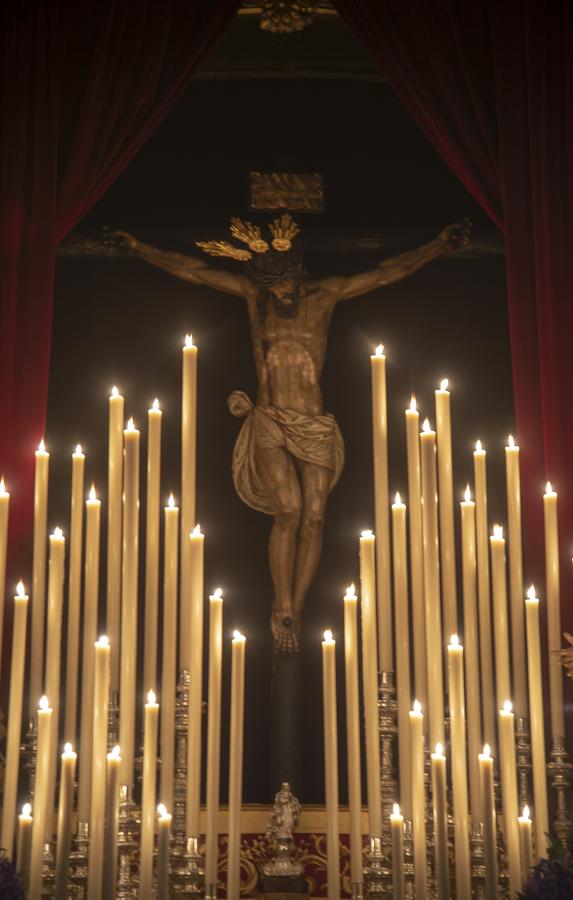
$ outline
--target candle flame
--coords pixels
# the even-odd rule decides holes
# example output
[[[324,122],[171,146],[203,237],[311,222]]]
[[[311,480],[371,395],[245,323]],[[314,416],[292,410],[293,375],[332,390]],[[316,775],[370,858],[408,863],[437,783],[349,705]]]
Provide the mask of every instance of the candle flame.
[[[200,536],[202,534],[200,524],[197,524],[191,533],[196,536]]]
[[[375,354],[378,357],[382,357],[384,353],[384,344],[380,344],[376,347]]]
[[[31,815],[32,807],[30,803],[24,803],[22,809],[22,816],[25,817],[30,817]]]
[[[4,477],[2,476],[0,479],[0,495],[5,495],[6,493]]]
[[[188,348],[193,346],[192,334],[186,334],[185,339],[184,347]]]
[[[435,747],[435,755],[440,756],[444,755],[443,754],[443,744],[440,742],[438,742]]]
[[[115,397],[119,396],[119,391],[117,387],[117,386],[114,385],[112,388],[111,395],[113,397]]]
[[[156,704],[156,695],[154,691],[150,690],[147,695],[147,704],[152,705]]]
[[[547,481],[546,486],[546,494],[548,495],[554,493],[551,482],[549,481]]]
[[[95,487],[92,483],[89,494],[89,501],[93,501],[97,500],[97,496],[96,494]]]
[[[170,508],[174,508],[175,506],[175,500],[173,495],[172,492],[169,496],[168,501],[168,507]]]
[[[40,699],[39,704],[39,708],[42,710],[48,710],[49,708],[49,703],[48,699],[46,695],[43,695]]]
[[[233,633],[233,641],[242,642],[246,640],[244,635],[238,630],[234,630]]]
[[[413,712],[419,715],[422,711],[422,707],[420,702],[416,699],[413,704]]]
[[[155,398],[152,404],[152,408],[154,411],[158,411],[160,409],[159,402],[158,398]]]
[[[39,452],[45,452],[45,442],[43,438],[42,438],[39,444],[38,449]]]
[[[218,599],[216,600],[222,599],[222,597],[223,593],[222,588],[218,587],[219,588],[216,588],[212,595],[211,595],[213,599]]]
[[[100,636],[99,640],[96,642],[97,646],[102,647],[109,647],[110,645],[109,639],[107,635],[102,635],[104,636]]]
[[[460,647],[459,638],[457,634],[452,634],[451,637],[450,642],[450,646],[456,647]]]
[[[356,597],[355,591],[355,587],[354,583],[351,583],[346,589],[345,598],[351,599],[355,599]]]
[[[324,631],[324,641],[328,643],[329,643],[333,642],[333,638],[332,631],[328,629]]]
[[[398,803],[394,803],[393,806],[393,815],[395,816],[399,816],[401,815],[400,810],[400,806]]]
[[[483,449],[481,440],[478,439],[476,442],[475,449],[477,452],[481,452]]]
[[[493,537],[497,539],[503,539],[503,527],[499,525],[494,525],[493,528]]]
[[[119,745],[115,745],[109,755],[113,757],[115,759],[120,759],[121,757],[121,752],[120,747]]]
[[[508,437],[508,445],[511,449],[512,448],[515,446],[515,442],[513,436],[510,434]]]
[[[361,532],[361,538],[368,539],[372,538],[373,537],[373,533],[371,529],[369,529]]]
[[[504,712],[508,714],[512,712],[513,707],[511,701],[507,699],[504,703],[503,708]]]
[[[487,758],[490,758],[491,754],[491,750],[490,745],[486,743],[483,748],[483,753],[482,755]]]
[[[464,499],[467,503],[471,501],[471,492],[469,484],[467,484],[464,494]]]
[[[25,592],[25,588],[22,580],[20,580],[17,585],[16,588],[16,596],[22,598],[26,596]]]
[[[440,390],[444,392],[448,390],[449,381],[446,377],[441,381],[440,386]]]
[[[416,398],[414,394],[411,395],[411,396],[409,409],[412,411],[416,411],[417,409]]]
[[[422,428],[424,433],[429,433],[431,430],[430,423],[428,418],[426,418],[423,423],[423,424]]]
[[[64,753],[67,754],[71,754],[73,751],[73,747],[71,743],[67,741],[64,746]]]
[[[159,803],[157,807],[157,811],[159,816],[163,818],[169,815],[166,807],[163,803]]]
[[[401,497],[399,492],[396,492],[395,499],[395,505],[402,505],[401,502]]]
[[[536,594],[535,589],[533,584],[532,584],[527,591],[527,597],[531,600],[537,599],[536,598]]]
[[[530,816],[530,812],[529,807],[528,805],[524,805],[523,809],[522,818],[526,820],[529,820]]]
[[[135,427],[133,417],[129,417],[127,424],[127,428],[126,430],[130,431],[134,431]]]
[[[61,538],[63,537],[63,532],[61,528],[59,527],[55,527],[52,537]]]
[[[82,447],[80,443],[79,442],[76,446],[75,450],[75,454],[78,455],[82,455]]]

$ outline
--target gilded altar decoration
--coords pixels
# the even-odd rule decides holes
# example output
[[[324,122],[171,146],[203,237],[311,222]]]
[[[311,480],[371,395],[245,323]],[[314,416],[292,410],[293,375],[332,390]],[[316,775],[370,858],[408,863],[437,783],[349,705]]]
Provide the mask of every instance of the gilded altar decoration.
[[[277,34],[287,34],[302,30],[313,22],[316,11],[316,2],[304,2],[304,0],[265,0],[262,8],[260,24],[261,29]]]
[[[293,793],[289,784],[285,781],[275,796],[275,800],[266,833],[268,845],[271,856],[263,866],[263,873],[268,876],[297,876],[302,874],[303,867],[299,860],[295,858],[295,850],[294,833],[300,816],[301,808],[300,803]]]
[[[322,212],[324,207],[324,184],[322,175],[316,173],[308,174],[251,172],[251,189],[250,204],[253,209],[262,210],[271,210],[283,208],[294,211]]]

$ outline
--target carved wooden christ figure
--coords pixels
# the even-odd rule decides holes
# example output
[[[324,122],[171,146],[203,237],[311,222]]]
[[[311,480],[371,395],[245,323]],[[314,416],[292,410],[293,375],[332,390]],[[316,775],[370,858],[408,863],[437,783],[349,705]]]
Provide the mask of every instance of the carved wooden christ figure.
[[[189,282],[208,286],[245,300],[250,323],[258,389],[255,405],[243,392],[234,392],[228,400],[232,414],[246,418],[234,449],[233,474],[236,490],[246,504],[273,517],[269,546],[269,561],[274,590],[271,625],[274,647],[279,652],[297,651],[304,602],[318,565],[322,547],[323,523],[328,495],[340,476],[344,461],[344,442],[334,417],[325,411],[320,382],[326,354],[329,324],[337,303],[405,278],[436,258],[442,257],[468,242],[468,226],[449,225],[437,238],[412,251],[385,260],[372,270],[345,277],[308,278],[304,269],[297,226],[286,213],[270,225],[270,244],[258,227],[233,218],[230,233],[237,243],[218,241],[197,244],[208,254],[241,260],[244,271],[235,273],[208,265],[205,260],[148,246],[125,232],[112,233],[129,253]]]

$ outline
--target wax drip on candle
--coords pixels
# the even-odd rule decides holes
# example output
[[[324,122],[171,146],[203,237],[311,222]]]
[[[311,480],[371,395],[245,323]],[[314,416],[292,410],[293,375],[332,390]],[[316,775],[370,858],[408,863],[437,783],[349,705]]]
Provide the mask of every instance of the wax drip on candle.
[[[441,742],[437,742],[435,748],[435,755],[438,756],[443,756],[443,745]]]
[[[56,526],[53,533],[53,537],[60,538],[64,537],[63,536],[63,532],[61,528]]]
[[[483,450],[483,448],[481,440],[478,439],[476,442],[475,449],[478,452],[482,452]]]
[[[185,340],[184,347],[188,348],[193,346],[192,334],[188,334],[185,336]]]
[[[498,525],[494,525],[493,528],[493,537],[496,539],[503,539],[503,527]]]
[[[76,444],[75,453],[77,455],[83,455],[82,448],[82,447],[80,443]]]
[[[464,498],[465,502],[470,502],[471,500],[471,492],[469,484],[466,487],[464,494]]]
[[[147,695],[147,704],[151,705],[155,705],[156,703],[156,695],[154,691],[150,690]]]
[[[89,501],[93,501],[97,500],[97,496],[96,494],[95,487],[92,483],[89,494]]]
[[[199,524],[197,524],[191,533],[196,536],[200,536],[202,534],[201,529]]]
[[[430,423],[428,418],[426,418],[423,423],[422,429],[424,433],[430,433],[431,431]]]
[[[527,595],[528,599],[533,600],[537,599],[536,598],[536,594],[535,589],[533,584],[532,584],[527,591]]]
[[[441,381],[440,386],[440,390],[445,393],[448,389],[449,381],[446,377]]]
[[[380,344],[376,347],[375,354],[378,357],[382,357],[384,354],[384,344]]]
[[[130,431],[134,431],[135,429],[134,421],[132,417],[131,416],[128,420],[126,430]]]
[[[354,583],[353,583],[346,588],[345,598],[351,599],[355,599],[356,598],[355,587]]]
[[[38,448],[38,452],[45,452],[45,442],[43,438],[42,438],[39,444]]]
[[[160,409],[159,402],[158,398],[155,398],[152,404],[152,410],[157,411],[161,410]]]
[[[504,703],[503,707],[503,711],[508,714],[512,712],[513,706],[511,702],[512,701],[506,700]]]
[[[417,409],[416,399],[415,395],[412,394],[411,396],[409,409],[412,411],[416,411]]]
[[[32,807],[30,803],[24,803],[22,809],[22,816],[27,818],[31,817]]]
[[[325,630],[324,633],[324,642],[329,643],[333,643],[333,638],[332,631],[330,630]]]
[[[16,589],[16,596],[22,598],[26,596],[25,592],[25,588],[23,583],[21,579],[17,584]]]
[[[239,631],[234,629],[233,634],[233,641],[240,642],[244,642],[245,640],[245,636]]]
[[[422,707],[420,702],[416,699],[413,704],[413,712],[419,715],[422,711]]]
[[[46,695],[43,695],[40,699],[39,704],[39,708],[42,710],[48,710],[49,708],[49,703],[48,699]]]

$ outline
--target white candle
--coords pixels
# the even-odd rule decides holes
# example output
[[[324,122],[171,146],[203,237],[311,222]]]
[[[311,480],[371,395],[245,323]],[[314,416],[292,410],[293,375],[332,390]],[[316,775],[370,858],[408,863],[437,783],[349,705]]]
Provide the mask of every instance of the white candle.
[[[162,414],[157,398],[148,412],[146,519],[145,595],[144,668],[144,684],[155,689],[157,685],[158,605],[160,500],[161,440]]]
[[[49,455],[42,440],[35,454],[34,526],[33,555],[33,571],[31,625],[31,658],[35,663],[30,668],[29,688],[30,711],[34,710],[41,690],[44,672],[44,663],[46,575],[47,523]]]
[[[522,878],[523,883],[526,881],[530,874],[533,863],[532,838],[532,823],[529,813],[529,808],[526,804],[523,808],[522,816],[518,816],[518,824],[520,844],[520,854]]]
[[[456,888],[456,897],[460,900],[471,900],[471,879],[468,822],[468,782],[467,777],[464,673],[463,648],[459,642],[457,635],[452,635],[447,651],[448,661],[448,675],[452,769],[454,828]]]
[[[77,735],[78,679],[75,675],[79,669],[79,633],[81,613],[81,592],[84,486],[85,457],[79,444],[72,456],[72,480],[70,526],[70,545],[67,620],[67,636],[65,706],[64,737],[75,742]],[[69,676],[74,672],[74,677]]]
[[[535,594],[535,589],[531,585],[525,601],[526,617],[527,651],[529,683],[529,697],[533,792],[535,819],[536,848],[538,857],[545,856],[549,826],[547,783],[543,690],[539,613],[539,601]]]
[[[120,708],[120,744],[122,751],[122,782],[128,786],[134,784],[134,772],[137,660],[138,581],[139,505],[140,434],[130,418],[124,437],[123,543],[122,556],[121,633]]]
[[[243,766],[244,694],[245,638],[239,631],[233,633],[232,649],[231,696],[229,782],[228,869],[227,894],[229,898],[239,897],[240,891],[241,806],[242,800]]]
[[[175,718],[177,622],[178,548],[178,529],[179,509],[175,506],[174,497],[170,495],[168,506],[164,509],[164,573],[163,598],[163,621],[162,688],[162,704],[160,741],[161,751],[161,795],[166,803],[171,809],[173,802],[173,790],[175,759]]]
[[[4,478],[0,478],[0,635],[3,634],[4,611],[4,607],[6,592],[6,567],[8,535],[9,507],[10,495],[5,487]],[[2,645],[0,640],[0,668],[2,657]]]
[[[64,575],[65,553],[65,541],[60,528],[56,528],[49,539],[49,566],[47,620],[46,665],[44,682],[45,692],[54,699],[52,705],[54,712],[52,730],[52,741],[49,772],[48,805],[50,810],[54,809],[56,778],[59,711],[60,707],[60,685]],[[46,841],[52,840],[52,816],[46,820]]]
[[[106,761],[107,765],[106,774],[106,816],[105,825],[104,848],[103,895],[106,899],[116,896],[117,880],[117,846],[118,838],[119,804],[121,758],[119,746],[115,746],[111,752],[107,754]]]
[[[94,645],[94,678],[92,746],[91,763],[92,767],[89,827],[88,892],[89,900],[100,900],[102,893],[106,780],[106,758],[108,727],[108,705],[110,686],[110,646],[107,636],[102,636]]]
[[[67,900],[68,872],[68,866],[72,821],[72,816],[74,789],[74,782],[77,756],[70,743],[66,743],[61,758],[60,793],[58,815],[56,864],[55,879],[55,894],[56,900]]]
[[[409,618],[406,529],[406,506],[401,502],[400,495],[396,494],[395,502],[392,506],[392,524],[393,552],[396,656],[396,683],[398,714],[398,731],[400,802],[407,818],[411,819],[411,785],[409,775],[410,757],[409,734],[409,712],[411,705],[409,637]]]
[[[53,721],[53,711],[49,706],[48,698],[43,696],[40,701],[37,717],[37,741],[36,768],[34,784],[34,820],[32,833],[29,890],[28,894],[29,900],[40,900],[42,893],[43,850],[47,828],[46,821],[51,812],[48,806],[49,775]]]
[[[438,524],[436,470],[436,437],[426,418],[420,438],[422,479],[423,542],[424,560],[424,588],[426,619],[426,655],[428,671],[427,676],[429,715],[429,728],[431,745],[445,742],[444,729],[443,672],[443,655],[441,650],[443,643],[441,614]]]
[[[13,850],[20,758],[24,678],[26,655],[26,633],[29,599],[25,592],[24,585],[19,581],[14,599],[14,610],[9,699],[3,798],[1,824],[1,845],[11,858]]]
[[[199,836],[201,777],[202,691],[203,667],[204,554],[204,537],[198,524],[187,538],[187,554],[189,558],[190,598],[190,619],[189,617],[191,656],[189,667],[190,674],[189,695],[187,796],[187,833],[189,837]]]
[[[404,900],[406,895],[404,867],[403,838],[403,830],[404,818],[401,814],[399,804],[394,804],[392,813],[390,816],[390,821],[392,840],[392,866],[393,888],[393,896],[394,900]]]
[[[476,515],[476,539],[478,578],[478,595],[481,673],[481,695],[483,718],[483,737],[491,747],[495,747],[496,731],[496,722],[494,680],[494,669],[492,645],[492,632],[490,598],[489,543],[487,498],[486,452],[478,439],[473,456],[474,465]]]
[[[336,645],[331,631],[326,630],[322,644],[323,695],[324,745],[325,773],[327,868],[327,887],[329,900],[338,900],[340,890],[338,808],[339,801],[338,792],[338,751],[336,697],[336,659],[335,655]],[[230,897],[234,896],[231,892]]]
[[[423,570],[423,554],[421,484],[419,426],[419,414],[416,407],[416,399],[412,395],[410,407],[405,412],[406,424],[408,479],[409,535],[412,612],[413,620],[417,626],[413,631],[414,673],[415,691],[425,709],[427,702],[426,628],[425,619]]]
[[[515,898],[521,887],[520,850],[517,817],[518,819],[518,801],[515,744],[514,718],[511,701],[505,701],[504,708],[499,711],[499,729],[501,781],[503,812],[503,827],[506,845],[509,876],[510,897]]]
[[[499,703],[509,696],[511,688],[509,650],[508,618],[507,601],[506,576],[505,541],[503,537],[503,530],[500,526],[494,525],[493,534],[490,538],[492,579],[492,598],[494,614],[495,663],[496,675],[496,695]]]
[[[363,880],[362,837],[361,815],[362,811],[361,788],[360,739],[358,659],[359,654],[357,616],[357,599],[353,583],[348,587],[344,597],[344,637],[345,659],[346,713],[347,748],[348,793],[350,852],[350,878],[353,885],[361,884]]]
[[[152,897],[154,836],[156,801],[157,738],[158,730],[159,705],[156,701],[156,695],[151,689],[147,695],[147,702],[144,708],[144,746],[142,792],[142,810],[140,856],[139,869],[140,876],[139,893],[140,900],[148,900]]]
[[[461,514],[462,572],[463,588],[465,682],[467,701],[467,721],[470,794],[472,818],[478,823],[482,820],[480,800],[478,757],[482,743],[480,686],[479,674],[479,640],[477,594],[477,567],[475,517],[475,504],[471,499],[469,485],[466,490],[464,501],[460,502]]]
[[[209,598],[209,661],[208,684],[208,723],[207,746],[207,785],[206,796],[207,802],[206,853],[205,876],[208,890],[216,891],[217,879],[218,847],[218,822],[220,779],[221,702],[222,634],[223,599],[221,589],[217,589]]]
[[[438,476],[439,496],[438,508],[439,512],[442,591],[444,615],[443,616],[444,634],[449,636],[457,631],[456,555],[454,525],[451,419],[451,395],[448,389],[448,379],[443,379],[439,389],[435,393]]]
[[[190,612],[190,587],[191,567],[189,555],[186,551],[189,535],[196,523],[196,425],[197,403],[197,368],[198,348],[193,345],[192,336],[187,334],[183,348],[182,393],[181,517],[181,610],[180,633],[180,667],[189,671],[191,658],[190,635],[191,631]]]
[[[432,797],[433,805],[434,838],[436,883],[438,900],[449,900],[450,896],[449,887],[449,859],[447,805],[446,759],[443,751],[443,746],[439,742],[431,756]]]
[[[376,616],[375,593],[374,556],[375,539],[371,531],[361,533],[360,542],[361,615],[362,621],[362,668],[365,729],[368,812],[370,837],[380,837],[382,829],[380,763],[380,742],[378,712],[378,691],[376,641]]]
[[[375,516],[376,549],[376,592],[378,616],[378,650],[379,670],[385,672],[394,670],[392,635],[391,576],[388,475],[387,422],[386,378],[386,358],[383,351],[383,346],[379,345],[371,358],[373,445]]]
[[[485,890],[487,900],[497,900],[498,896],[497,873],[497,834],[495,804],[493,759],[491,755],[489,745],[485,744],[483,750],[478,759],[479,763],[481,805],[483,817],[484,835]]]
[[[164,804],[159,804],[157,808],[158,814],[158,854],[157,877],[157,900],[168,900],[169,896],[169,859],[172,816],[168,812]]]
[[[123,468],[123,442],[124,398],[114,385],[109,400],[108,482],[107,501],[108,517],[107,544],[106,611],[106,628],[111,644],[115,649],[111,663],[111,683],[114,690],[119,690],[120,654],[120,612],[121,584],[122,512]]]
[[[543,499],[544,517],[546,585],[547,593],[547,612],[548,646],[549,655],[548,660],[550,691],[551,729],[552,739],[565,737],[565,726],[563,696],[563,668],[557,652],[561,649],[562,641],[561,624],[558,527],[557,508],[557,494],[548,481]]]
[[[523,596],[522,530],[521,521],[521,500],[519,458],[519,448],[510,434],[505,451],[507,503],[508,515],[508,540],[511,625],[512,667],[513,674],[515,711],[518,717],[527,717],[527,685]]]
[[[23,874],[25,883],[27,881],[29,860],[31,836],[32,834],[33,818],[31,814],[32,810],[31,804],[25,803],[18,818],[18,835],[16,861],[17,871]]]
[[[101,504],[92,485],[89,498],[86,503],[85,583],[84,592],[82,673],[81,686],[81,729],[80,733],[78,819],[80,823],[88,823],[91,792],[93,729],[94,652],[94,646],[97,636],[98,600],[99,592],[100,528]]]
[[[411,745],[412,817],[414,868],[415,890],[416,900],[426,900],[427,894],[427,860],[425,822],[424,760],[423,716],[420,703],[416,699],[413,710],[409,713]]]

